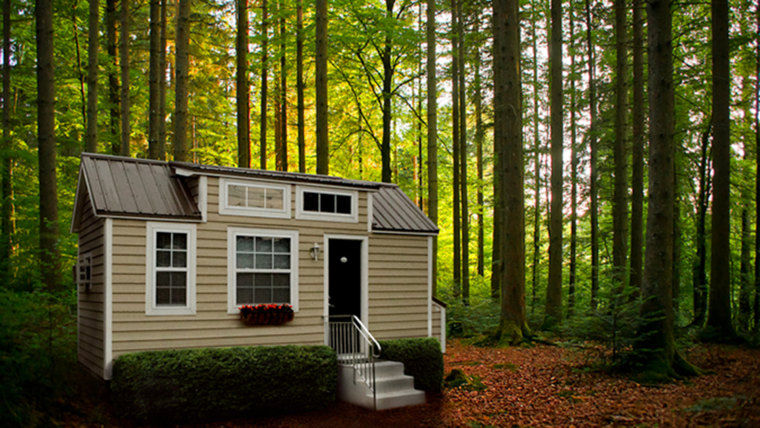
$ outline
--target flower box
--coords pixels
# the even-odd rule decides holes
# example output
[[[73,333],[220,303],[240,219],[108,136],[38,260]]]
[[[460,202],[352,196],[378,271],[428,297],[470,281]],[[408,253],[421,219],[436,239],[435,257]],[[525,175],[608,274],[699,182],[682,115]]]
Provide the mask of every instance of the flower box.
[[[239,307],[240,317],[243,323],[247,325],[281,325],[294,319],[294,312],[291,305],[287,304],[260,304],[258,305],[244,305]]]

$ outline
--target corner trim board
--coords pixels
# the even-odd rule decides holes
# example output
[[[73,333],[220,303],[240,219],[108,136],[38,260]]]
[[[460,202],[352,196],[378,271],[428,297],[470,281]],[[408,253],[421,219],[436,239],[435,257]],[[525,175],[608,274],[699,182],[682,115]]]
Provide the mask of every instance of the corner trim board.
[[[104,245],[105,249],[104,254],[104,302],[104,368],[103,378],[107,380],[111,379],[113,367],[113,316],[112,312],[113,306],[113,294],[112,279],[113,267],[112,263],[113,259],[113,219],[106,218],[104,224]]]

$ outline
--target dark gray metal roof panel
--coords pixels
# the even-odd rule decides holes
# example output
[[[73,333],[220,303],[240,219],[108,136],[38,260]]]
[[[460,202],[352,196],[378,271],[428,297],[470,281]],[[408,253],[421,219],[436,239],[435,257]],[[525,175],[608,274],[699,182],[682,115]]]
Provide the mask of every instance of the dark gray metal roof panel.
[[[438,228],[407,196],[397,185],[383,184],[378,191],[373,197],[373,230],[380,232],[427,233],[434,234],[438,232]]]
[[[82,169],[96,213],[100,215],[108,215],[132,217],[145,217],[201,219],[201,213],[183,183],[174,177],[172,168],[166,162],[84,153],[82,157]]]

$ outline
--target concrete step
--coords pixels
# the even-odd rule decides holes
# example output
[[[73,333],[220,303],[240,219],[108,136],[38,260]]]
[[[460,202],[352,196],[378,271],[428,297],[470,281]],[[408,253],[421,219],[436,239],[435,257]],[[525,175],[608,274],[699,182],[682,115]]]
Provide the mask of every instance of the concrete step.
[[[404,367],[403,363],[394,361],[380,360],[375,363],[375,374],[376,378],[389,378],[396,377],[404,375]]]
[[[406,375],[390,377],[376,377],[376,391],[384,393],[389,393],[395,391],[409,390],[414,389],[414,378]]]
[[[384,410],[408,406],[423,404],[425,403],[425,393],[422,391],[413,389],[409,390],[397,391],[386,393],[377,393],[376,398],[376,410]]]

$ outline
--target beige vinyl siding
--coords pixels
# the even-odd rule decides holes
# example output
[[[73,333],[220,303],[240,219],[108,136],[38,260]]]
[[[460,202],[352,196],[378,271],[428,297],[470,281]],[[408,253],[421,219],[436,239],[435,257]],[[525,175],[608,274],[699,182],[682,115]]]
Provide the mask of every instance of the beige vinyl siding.
[[[428,332],[428,319],[427,315],[428,301],[428,238],[424,236],[373,234],[369,241],[369,323],[368,327],[377,339],[390,339],[412,337],[426,337]]]
[[[324,260],[314,261],[308,252],[316,241],[322,247],[325,234],[367,236],[367,192],[359,192],[359,223],[342,223],[295,220],[295,187],[292,188],[291,220],[218,214],[218,177],[208,177],[208,222],[196,224],[196,315],[145,315],[146,271],[146,221],[113,219],[113,358],[128,352],[163,349],[226,346],[294,344],[324,344]],[[293,321],[282,326],[268,326],[250,327],[241,323],[236,314],[227,314],[227,231],[228,227],[299,231],[298,256],[299,311]]]
[[[103,376],[104,356],[103,304],[104,300],[104,256],[103,252],[104,220],[94,217],[88,197],[84,194],[78,237],[79,254],[83,255],[87,253],[91,253],[91,286],[89,291],[82,285],[78,285],[78,358],[80,363],[95,374],[99,376]]]

